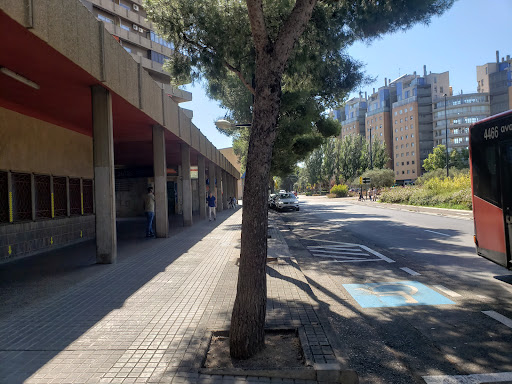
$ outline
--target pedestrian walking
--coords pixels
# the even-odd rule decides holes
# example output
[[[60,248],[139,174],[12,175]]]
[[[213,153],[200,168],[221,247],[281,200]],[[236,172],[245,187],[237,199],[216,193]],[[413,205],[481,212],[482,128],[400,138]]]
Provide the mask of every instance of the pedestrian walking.
[[[147,220],[146,231],[146,237],[149,238],[155,236],[153,229],[153,222],[155,211],[155,197],[153,193],[153,188],[148,186],[148,192],[144,199],[144,209]]]
[[[210,191],[207,199],[209,211],[209,221],[211,221],[212,219],[212,214],[213,216],[213,220],[217,220],[216,219],[216,200],[215,195],[214,197]]]

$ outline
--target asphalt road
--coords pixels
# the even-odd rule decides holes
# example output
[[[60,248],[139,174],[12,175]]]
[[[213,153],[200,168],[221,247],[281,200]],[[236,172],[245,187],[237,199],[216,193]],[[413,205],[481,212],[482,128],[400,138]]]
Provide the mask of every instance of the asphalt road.
[[[361,383],[375,384],[446,383],[512,383],[512,273],[476,255],[473,242],[473,220],[384,208],[380,205],[339,199],[300,196],[301,211],[279,214],[285,223],[282,228],[290,248],[296,257],[333,329],[344,364],[359,373]]]

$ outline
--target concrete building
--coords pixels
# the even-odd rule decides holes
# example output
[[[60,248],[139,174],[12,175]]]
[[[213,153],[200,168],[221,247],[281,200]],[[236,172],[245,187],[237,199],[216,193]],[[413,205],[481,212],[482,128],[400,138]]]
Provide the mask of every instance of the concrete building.
[[[232,164],[233,164],[236,169],[240,174],[241,172],[241,164],[238,158],[233,149],[233,147],[229,147],[229,148],[220,149],[221,154],[226,157],[227,160]],[[243,198],[243,179],[241,178],[237,180],[236,189],[236,196],[238,200],[242,200]]]
[[[473,93],[446,97],[446,112],[444,98],[438,99],[433,103],[433,123],[434,147],[440,145],[446,145],[446,125],[448,128],[448,149],[468,149],[469,143],[469,129],[470,125],[480,120],[490,116],[490,110],[489,95],[486,93]]]
[[[239,172],[192,123],[188,113],[178,106],[179,96],[171,95],[145,70],[143,62],[137,61],[87,8],[77,0],[0,0],[0,49],[2,53],[0,78],[0,262],[95,238],[98,263],[115,263],[117,249],[116,220],[118,216],[137,218],[143,214],[142,199],[148,185],[154,186],[156,199],[155,222],[157,237],[167,237],[169,232],[169,215],[178,215],[184,226],[192,225],[195,220],[206,219],[206,193],[209,188],[219,197],[234,194],[235,180],[240,178]],[[225,201],[218,197],[218,207],[222,211]],[[127,17],[133,17],[133,12],[126,10]]]
[[[477,93],[489,93],[490,107],[490,114],[493,115],[512,109],[512,60],[510,56],[502,57],[500,62],[499,51],[496,51],[496,62],[492,63],[488,63],[477,67]]]
[[[365,127],[366,131],[365,138],[373,143],[376,141],[385,144],[390,160],[387,167],[392,169],[393,165],[393,129],[391,115],[391,106],[396,100],[396,84],[387,84],[387,79],[385,79],[385,85],[379,88],[376,93],[374,88],[372,95],[369,96],[367,104],[366,120]]]
[[[340,138],[342,139],[347,136],[365,136],[365,115],[367,108],[367,100],[365,94],[365,98],[360,97],[358,98],[353,98],[346,102],[344,112],[342,111],[337,115],[341,117],[341,122],[342,126]]]
[[[80,0],[97,18],[103,22],[106,30],[111,33],[124,49],[131,54],[135,61],[141,65],[167,94],[177,103],[192,100],[192,94],[170,85],[170,78],[168,73],[163,70],[164,61],[174,54],[173,46],[156,33],[154,25],[146,19],[146,13],[141,0]]]
[[[451,95],[448,72],[428,74],[424,65],[424,73],[422,77],[415,73],[411,75],[403,75],[391,83],[396,85],[397,101],[392,104],[393,144],[393,162],[396,181],[400,183],[407,183],[422,175],[422,166],[423,162],[433,150],[433,129],[432,106],[433,100],[437,100],[446,92]]]

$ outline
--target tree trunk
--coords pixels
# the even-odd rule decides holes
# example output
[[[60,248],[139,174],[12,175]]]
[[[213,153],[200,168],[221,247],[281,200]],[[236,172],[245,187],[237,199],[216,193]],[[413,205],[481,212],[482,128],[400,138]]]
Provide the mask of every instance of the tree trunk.
[[[240,359],[248,358],[264,348],[264,331],[267,295],[266,277],[267,237],[268,218],[267,195],[273,144],[276,136],[276,128],[281,95],[280,76],[273,76],[264,68],[257,79],[256,94],[254,102],[253,121],[247,157],[246,180],[245,178],[242,230],[243,235],[242,239],[237,291],[231,320],[230,337],[230,353],[232,357]]]

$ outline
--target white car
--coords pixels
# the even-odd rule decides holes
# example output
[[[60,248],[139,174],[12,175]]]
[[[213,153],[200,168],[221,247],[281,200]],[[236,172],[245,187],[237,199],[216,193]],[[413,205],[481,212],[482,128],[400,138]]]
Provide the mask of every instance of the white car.
[[[288,210],[294,210],[299,211],[299,202],[296,196],[292,193],[279,193],[279,194],[275,199],[275,205],[276,209],[281,211]]]

